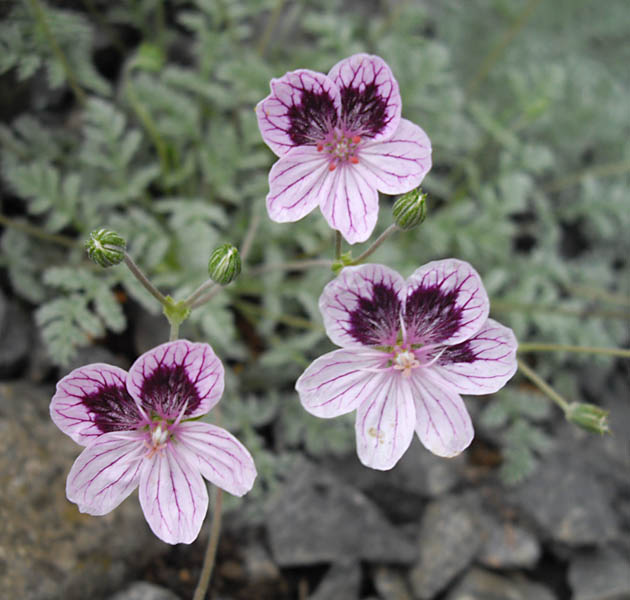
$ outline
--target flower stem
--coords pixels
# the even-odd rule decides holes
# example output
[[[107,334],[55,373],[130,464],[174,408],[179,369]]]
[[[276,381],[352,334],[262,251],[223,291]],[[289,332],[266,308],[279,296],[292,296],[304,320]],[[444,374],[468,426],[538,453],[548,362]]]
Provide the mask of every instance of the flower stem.
[[[558,344],[534,343],[524,343],[519,344],[518,351],[523,353],[536,352],[544,352],[551,351],[580,353],[593,354],[630,358],[630,349],[616,348],[593,347],[587,346],[578,346]]]
[[[47,232],[41,228],[30,224],[14,220],[0,214],[0,224],[9,227],[45,241],[46,241],[72,248],[78,246],[78,242],[70,237]]]
[[[570,408],[570,407],[568,402],[561,396],[539,376],[528,366],[522,361],[518,359],[518,367],[526,377],[561,408],[566,415]]]
[[[158,290],[153,285],[144,274],[127,253],[125,253],[124,260],[125,264],[136,278],[150,294],[160,302],[160,304],[164,305],[166,301],[165,296]]]
[[[178,339],[179,335],[179,331],[180,323],[172,321],[170,323],[170,331],[169,340],[170,342],[175,341]]]
[[[338,259],[341,257],[342,247],[342,237],[340,232],[336,230],[335,233],[335,258]]]
[[[396,224],[391,224],[373,243],[368,249],[347,265],[348,266],[357,265],[364,261],[364,259],[371,255],[375,251],[377,250],[390,235],[399,229]]]
[[[552,314],[558,314],[568,316],[575,316],[580,318],[595,317],[629,320],[630,316],[628,312],[609,310],[594,310],[569,307],[532,304],[490,299],[493,310],[501,312],[522,312],[527,313],[542,312]]]
[[[70,86],[77,100],[81,106],[85,106],[87,99],[86,94],[80,86],[76,77],[64,53],[58,43],[48,24],[44,10],[38,0],[28,0],[28,1],[37,21],[41,28],[50,46],[53,53],[61,65]]]
[[[215,503],[211,525],[211,530],[208,544],[199,580],[193,596],[193,600],[204,600],[210,581],[214,566],[221,528],[222,512],[222,489],[217,487],[216,490]]]

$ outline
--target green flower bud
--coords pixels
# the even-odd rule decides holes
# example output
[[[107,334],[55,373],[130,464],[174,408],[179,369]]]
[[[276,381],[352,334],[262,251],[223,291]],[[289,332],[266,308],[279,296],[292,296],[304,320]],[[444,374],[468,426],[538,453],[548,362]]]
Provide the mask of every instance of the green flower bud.
[[[405,194],[396,200],[393,207],[393,215],[395,224],[402,230],[410,230],[423,222],[426,217],[426,202],[427,194],[423,193],[420,187],[419,187]]]
[[[569,408],[566,413],[567,419],[582,428],[588,431],[601,434],[610,432],[608,421],[608,417],[609,411],[602,408],[596,405],[588,403],[580,403],[574,402],[569,405]]]
[[[126,241],[120,235],[113,231],[104,228],[91,232],[89,237],[84,244],[89,258],[94,262],[104,268],[119,264],[124,260],[126,245]]]
[[[223,244],[215,249],[211,254],[208,266],[208,272],[211,280],[221,285],[226,285],[238,277],[241,271],[241,261],[238,249],[234,246],[230,244]]]

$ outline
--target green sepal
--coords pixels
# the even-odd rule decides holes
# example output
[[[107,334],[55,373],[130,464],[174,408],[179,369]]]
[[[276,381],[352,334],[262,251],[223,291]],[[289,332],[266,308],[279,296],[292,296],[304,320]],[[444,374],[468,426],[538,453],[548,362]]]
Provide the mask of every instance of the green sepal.
[[[393,207],[393,213],[394,221],[398,228],[405,231],[412,229],[423,222],[426,217],[426,202],[427,194],[423,193],[420,187],[418,187],[405,194],[396,200]]]
[[[179,326],[182,322],[186,320],[190,314],[191,310],[183,300],[179,301],[175,301],[171,296],[166,296],[163,306],[163,313],[166,317],[171,325],[175,325]]]
[[[331,269],[335,275],[338,275],[344,267],[352,265],[353,262],[352,253],[351,251],[347,251],[349,252],[342,253],[339,258],[335,260],[331,266]]]

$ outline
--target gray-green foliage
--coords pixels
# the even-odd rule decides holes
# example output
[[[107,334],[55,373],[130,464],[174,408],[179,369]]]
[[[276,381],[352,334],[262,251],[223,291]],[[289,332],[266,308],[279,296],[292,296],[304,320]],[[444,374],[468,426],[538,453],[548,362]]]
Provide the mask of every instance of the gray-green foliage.
[[[622,307],[603,301],[598,292],[627,294],[630,214],[626,195],[630,145],[627,126],[628,73],[620,56],[629,57],[626,0],[610,0],[602,11],[587,0],[542,3],[485,70],[484,61],[532,2],[497,1],[381,2],[377,10],[350,9],[340,0],[283,3],[276,0],[170,2],[167,16],[160,0],[147,0],[104,7],[98,31],[120,47],[115,27],[123,23],[141,32],[142,44],[126,52],[118,80],[109,83],[99,75],[92,62],[96,24],[87,14],[44,7],[50,27],[89,99],[61,123],[41,110],[0,126],[3,183],[23,202],[28,219],[46,234],[63,234],[77,241],[76,248],[7,228],[2,237],[2,260],[16,291],[39,306],[37,319],[52,357],[62,363],[88,341],[129,326],[112,290],[121,288],[146,308],[158,312],[153,299],[120,267],[102,273],[84,261],[80,243],[92,228],[111,227],[127,239],[129,252],[156,284],[176,298],[188,294],[204,281],[210,249],[225,241],[239,245],[252,218],[261,217],[250,262],[266,265],[310,257],[331,257],[331,233],[317,211],[294,225],[280,225],[267,220],[264,207],[268,170],[275,159],[259,138],[253,106],[268,93],[268,81],[300,66],[325,72],[341,58],[362,50],[379,54],[389,62],[401,87],[404,117],[422,125],[433,141],[434,167],[423,187],[429,193],[427,222],[411,232],[399,233],[373,257],[407,274],[428,260],[455,255],[472,263],[480,272],[493,299],[493,314],[515,330],[520,340],[609,346],[627,343]],[[288,399],[274,401],[278,416],[275,434],[288,447],[304,446],[311,454],[350,449],[353,431],[344,419],[332,424],[300,413],[292,388],[296,377],[315,356],[331,349],[321,326],[316,299],[332,274],[320,268],[301,273],[274,270],[249,278],[245,266],[242,277],[208,305],[194,312],[185,334],[212,342],[223,357],[235,359],[248,377],[232,379],[236,395],[255,393],[231,418],[260,449],[254,417],[280,390]],[[505,392],[489,404],[484,416],[504,428],[505,478],[516,482],[530,471],[547,442],[537,427],[537,395]],[[32,15],[19,4],[0,26],[0,73],[13,69],[18,79],[35,80],[44,69],[50,88],[62,85],[67,77]],[[593,358],[546,354],[538,369],[573,400],[580,391],[571,384],[573,368]],[[391,199],[381,198],[380,231],[391,222]],[[47,108],[38,98],[34,107]]]

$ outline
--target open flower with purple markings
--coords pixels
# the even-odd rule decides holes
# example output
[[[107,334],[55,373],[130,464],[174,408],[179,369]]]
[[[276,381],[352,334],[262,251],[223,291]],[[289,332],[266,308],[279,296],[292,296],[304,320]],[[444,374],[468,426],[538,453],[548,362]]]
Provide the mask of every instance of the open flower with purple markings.
[[[208,493],[203,477],[232,494],[242,496],[251,489],[256,475],[255,465],[247,449],[232,435],[222,428],[196,420],[211,410],[221,398],[224,385],[223,366],[209,345],[181,340],[160,345],[139,357],[128,372],[115,366],[99,363],[78,368],[60,380],[50,406],[51,416],[56,425],[76,442],[86,447],[74,463],[67,478],[66,492],[68,499],[78,504],[80,511],[94,515],[103,515],[114,509],[138,486],[141,507],[153,532],[167,543],[190,543],[197,537],[208,509]]]
[[[271,94],[257,105],[256,112],[263,139],[280,159],[272,167],[269,177],[270,190],[266,200],[269,217],[276,222],[295,222],[319,206],[329,225],[340,232],[350,244],[365,241],[374,229],[378,214],[378,191],[389,194],[405,193],[418,186],[431,167],[431,143],[421,127],[401,118],[401,100],[398,85],[389,67],[380,57],[358,54],[341,61],[326,75],[306,69],[298,69],[270,82]]]
[[[460,394],[488,394],[498,391],[515,374],[517,341],[510,329],[489,318],[489,299],[478,274],[468,263],[453,259],[432,262],[419,268],[405,281],[398,273],[384,266],[373,264],[345,268],[323,291],[319,303],[328,337],[342,348],[317,358],[298,379],[296,388],[305,409],[316,416],[330,418],[356,410],[357,453],[362,463],[376,469],[387,470],[394,466],[410,445],[415,431],[426,448],[440,456],[451,457],[463,451],[471,442],[474,434],[471,420]]]

